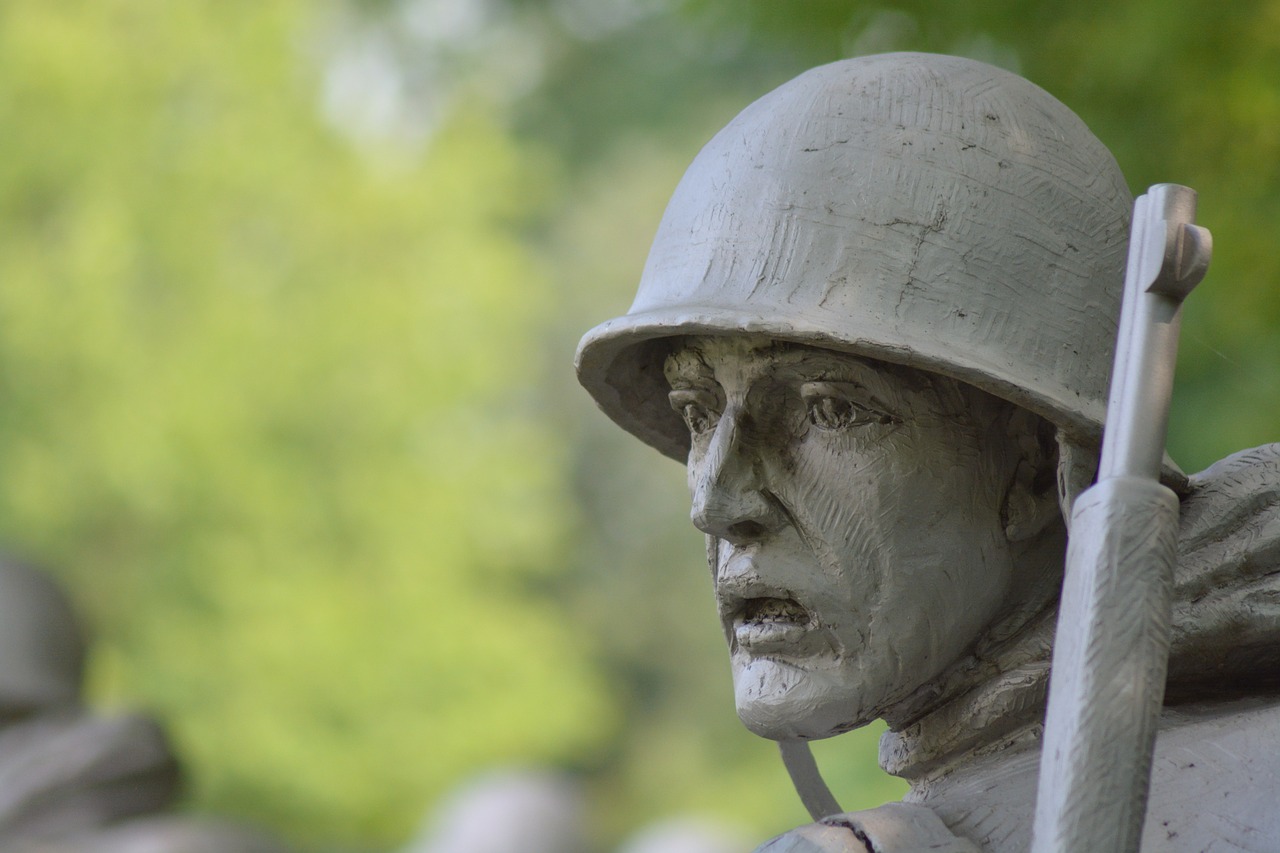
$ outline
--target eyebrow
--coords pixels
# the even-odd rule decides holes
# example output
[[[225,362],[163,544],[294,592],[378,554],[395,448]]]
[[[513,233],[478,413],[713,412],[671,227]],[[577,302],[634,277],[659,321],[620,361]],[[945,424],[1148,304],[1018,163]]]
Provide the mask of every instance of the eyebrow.
[[[783,351],[784,363],[778,366],[789,367],[815,367],[819,370],[826,370],[842,373],[856,378],[870,377],[872,381],[882,381],[882,372],[866,361],[856,356],[831,353],[815,349],[795,347]],[[857,381],[852,379],[842,381]]]
[[[912,402],[919,390],[890,367],[887,371],[876,363],[851,354],[843,354],[802,347],[786,349],[785,361],[775,366],[774,375],[791,373],[793,378],[853,386],[868,394],[876,404],[886,411],[905,416],[914,407]]]
[[[666,356],[663,362],[663,371],[669,378],[673,375],[685,377],[694,376],[701,378],[714,378],[714,371],[697,348],[691,344],[675,349]]]

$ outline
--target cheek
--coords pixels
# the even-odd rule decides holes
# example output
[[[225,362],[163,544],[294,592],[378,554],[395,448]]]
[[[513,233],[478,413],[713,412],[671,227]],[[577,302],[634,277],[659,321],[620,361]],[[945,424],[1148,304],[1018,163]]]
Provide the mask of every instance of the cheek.
[[[844,434],[828,435],[812,430],[792,450],[789,459],[792,474],[788,488],[794,514],[815,535],[830,543],[888,544],[886,533],[901,525],[901,517],[912,514],[915,494],[928,495],[937,489],[930,470],[912,444],[893,433]]]
[[[911,524],[905,524],[896,541],[907,579],[898,593],[916,603],[919,619],[929,622],[921,633],[942,647],[931,650],[936,654],[957,650],[951,646],[963,646],[991,620],[1008,587],[1013,570],[1001,512],[1004,493],[990,463],[982,454],[962,447],[951,449],[946,465],[915,479],[908,498],[914,507]]]
[[[789,459],[789,475],[777,481],[786,485],[778,495],[791,513],[802,535],[826,563],[835,566],[847,563],[847,551],[855,546],[860,552],[883,543],[879,528],[887,510],[882,494],[885,485],[893,480],[893,473],[880,461],[838,446],[833,442],[811,440],[797,445]]]
[[[844,643],[860,647],[884,595],[886,569],[894,564],[895,534],[903,521],[895,514],[898,474],[885,456],[865,453],[821,437],[822,441],[812,440],[796,445],[789,458],[790,466],[785,477],[775,478],[778,499],[784,504],[804,545],[807,559],[821,571],[806,583],[812,591],[821,592],[821,621],[839,632]]]
[[[862,443],[820,435],[796,444],[789,458],[792,472],[785,494],[778,494],[792,513],[805,539],[827,571],[836,574],[849,594],[867,603],[902,595],[919,602],[918,617],[933,623],[962,620],[966,617],[950,612],[967,600],[988,598],[980,589],[995,589],[1003,585],[1001,495],[989,460],[977,448],[974,438],[953,429],[919,432],[904,428]]]
[[[978,435],[943,421],[907,437],[896,457],[897,464],[893,476],[898,484],[900,502],[919,530],[926,532],[936,529],[943,536],[960,536],[967,541],[976,536],[988,538],[993,530],[1002,529],[1000,517],[1003,494],[994,460],[983,450]]]

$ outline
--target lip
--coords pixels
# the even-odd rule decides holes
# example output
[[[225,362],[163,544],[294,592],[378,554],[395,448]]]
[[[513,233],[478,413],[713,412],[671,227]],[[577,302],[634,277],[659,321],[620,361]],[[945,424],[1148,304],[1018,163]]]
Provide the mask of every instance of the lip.
[[[821,642],[820,623],[813,611],[795,598],[793,592],[768,583],[761,575],[760,566],[752,553],[737,553],[728,560],[719,574],[716,590],[720,615],[733,651],[740,651],[753,656],[805,656],[827,648],[828,644]]]
[[[755,654],[795,652],[802,652],[802,641],[815,626],[813,618],[809,611],[792,598],[763,597],[747,599],[732,621],[734,638],[738,648]]]

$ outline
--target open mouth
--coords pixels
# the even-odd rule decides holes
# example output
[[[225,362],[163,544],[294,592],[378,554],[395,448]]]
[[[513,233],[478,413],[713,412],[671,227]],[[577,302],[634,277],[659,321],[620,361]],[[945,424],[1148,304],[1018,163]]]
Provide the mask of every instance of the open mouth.
[[[765,597],[745,600],[734,623],[734,635],[739,647],[753,651],[779,651],[798,642],[813,626],[813,619],[808,610],[792,599]]]

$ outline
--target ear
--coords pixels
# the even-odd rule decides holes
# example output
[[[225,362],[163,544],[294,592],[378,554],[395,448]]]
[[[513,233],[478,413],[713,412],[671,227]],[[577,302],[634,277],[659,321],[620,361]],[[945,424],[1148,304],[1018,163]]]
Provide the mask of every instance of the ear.
[[[1005,523],[1005,535],[1010,542],[1019,542],[1033,538],[1061,517],[1057,487],[1058,459],[1056,437],[1051,426],[1041,418],[1028,411],[1018,408],[1013,411],[1008,424],[1008,440],[1015,450],[1017,457],[1014,474],[1004,501],[1002,516]]]
[[[1069,525],[1072,507],[1077,496],[1091,485],[1096,477],[1099,460],[1097,448],[1088,448],[1073,440],[1060,430],[1057,435],[1058,457],[1057,489],[1062,515]]]

